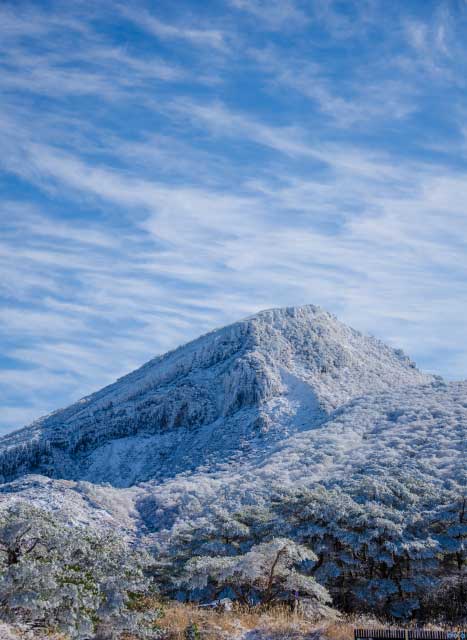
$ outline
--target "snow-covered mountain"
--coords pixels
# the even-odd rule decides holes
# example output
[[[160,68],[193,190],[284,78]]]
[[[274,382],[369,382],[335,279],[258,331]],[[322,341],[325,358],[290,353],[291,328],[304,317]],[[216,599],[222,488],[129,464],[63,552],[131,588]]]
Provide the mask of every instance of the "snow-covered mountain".
[[[309,306],[266,311],[211,333],[154,360],[98,392],[0,439],[0,509],[21,500],[50,511],[65,524],[116,530],[122,536],[138,540],[154,551],[171,590],[173,574],[189,557],[234,554],[272,536],[285,536],[311,547],[319,558],[310,571],[331,593],[335,605],[346,611],[368,611],[405,618],[414,614],[464,616],[467,466],[467,382],[447,383],[438,377],[425,375],[403,353],[352,330],[321,309]]]
[[[212,466],[254,446],[260,449],[299,430],[308,430],[328,419],[332,412],[356,397],[430,382],[404,354],[348,328],[331,315],[313,306],[270,310],[206,335],[174,351],[153,360],[111,385],[0,440],[0,473],[8,480],[32,471],[56,478],[79,479],[125,486],[152,479],[162,479],[204,465]]]
[[[178,518],[198,516],[215,502],[235,508],[267,498],[273,487],[308,485],[319,482],[331,486],[348,484],[354,476],[396,474],[402,469],[438,483],[457,479],[465,466],[467,415],[467,384],[451,383],[421,373],[406,355],[341,324],[334,316],[314,306],[269,310],[206,335],[148,363],[104,389],[0,439],[0,469],[4,482],[0,489],[2,500],[23,498],[65,513],[70,519],[82,522],[99,521],[128,529],[160,530],[172,527]]]

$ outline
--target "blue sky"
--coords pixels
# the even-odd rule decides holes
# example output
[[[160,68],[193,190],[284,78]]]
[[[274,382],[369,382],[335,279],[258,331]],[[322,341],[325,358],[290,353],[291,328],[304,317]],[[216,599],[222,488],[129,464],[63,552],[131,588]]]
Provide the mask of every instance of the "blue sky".
[[[154,356],[211,329],[265,308],[310,303],[321,305],[351,325],[406,350],[422,368],[453,378],[467,377],[467,199],[466,2],[434,0],[271,0],[46,1],[5,0],[0,5],[1,166],[0,245],[1,344],[0,369],[1,430],[8,431],[101,387]]]

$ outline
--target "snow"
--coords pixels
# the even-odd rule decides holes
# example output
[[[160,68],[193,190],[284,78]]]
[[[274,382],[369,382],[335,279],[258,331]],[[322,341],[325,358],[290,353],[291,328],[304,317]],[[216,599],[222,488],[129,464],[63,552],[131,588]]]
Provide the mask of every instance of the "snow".
[[[0,439],[0,468],[6,481],[32,471],[57,478],[85,479],[91,482],[106,482],[122,487],[154,479],[160,480],[204,465],[210,467],[254,446],[264,449],[270,442],[301,429],[311,429],[354,398],[367,394],[427,383],[432,379],[418,371],[407,357],[372,338],[366,338],[317,307],[307,306],[265,312],[206,335],[172,352],[152,360],[138,370],[67,408],[40,419],[28,427]],[[269,437],[258,440],[265,433]]]
[[[204,517],[214,505],[234,510],[244,505],[266,503],[272,492],[302,486],[340,487],[352,494],[352,482],[366,478],[393,478],[402,470],[436,487],[454,480],[462,481],[466,461],[467,383],[446,383],[439,378],[422,374],[403,353],[354,331],[320,308],[309,306],[269,310],[215,331],[152,361],[106,388],[15,433],[0,439],[0,466],[6,483],[0,486],[0,501],[24,499],[65,514],[69,521],[118,528],[127,535],[166,537],[184,522]]]

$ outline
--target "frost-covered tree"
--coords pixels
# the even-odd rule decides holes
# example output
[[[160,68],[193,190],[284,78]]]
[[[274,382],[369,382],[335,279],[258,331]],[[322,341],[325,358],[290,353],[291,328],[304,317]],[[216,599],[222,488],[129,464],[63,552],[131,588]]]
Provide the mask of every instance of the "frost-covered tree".
[[[273,506],[278,518],[272,522],[276,530],[315,550],[318,558],[312,569],[313,576],[331,592],[335,606],[345,611],[367,611],[403,619],[411,618],[428,619],[433,616],[457,620],[466,615],[465,500],[460,485],[444,487],[412,473],[395,469],[389,476],[354,476],[333,489],[317,485],[310,488],[281,489],[273,497]]]
[[[303,563],[316,560],[316,556],[310,549],[285,538],[275,538],[270,541],[253,546],[247,553],[241,555],[212,557],[207,556],[193,558],[187,564],[181,582],[193,589],[212,587],[216,594],[228,589],[232,591],[240,602],[246,604],[258,603],[264,605],[269,605],[278,601],[291,601],[296,594],[312,597],[322,604],[330,603],[330,597],[326,589],[317,583],[314,578],[304,574],[301,570]]]
[[[155,559],[153,567],[153,575],[164,594],[173,597],[180,594],[179,589],[180,583],[178,579],[183,575],[185,565],[191,558],[199,556],[213,556],[236,555],[251,546],[250,540],[251,534],[249,527],[237,518],[235,514],[229,513],[227,509],[214,506],[209,514],[200,516],[194,520],[184,521],[173,529],[170,537],[165,546],[153,549]],[[185,590],[184,594],[187,598],[189,594]]]
[[[424,598],[426,608],[438,615],[444,613],[452,619],[467,618],[467,496],[466,492],[467,476],[463,484],[453,482],[448,490],[444,491],[444,499],[426,514],[424,520],[433,538],[437,542],[438,560],[434,571],[436,579],[433,589],[428,591]]]
[[[156,637],[155,624],[158,612],[152,605],[154,590],[144,571],[150,559],[140,552],[133,550],[123,541],[111,534],[91,532],[76,528],[71,529],[56,521],[47,513],[23,503],[18,504],[0,512],[0,615],[5,621],[23,622],[57,629],[75,638],[87,637],[92,634],[116,638],[120,632],[131,632],[141,637]]]

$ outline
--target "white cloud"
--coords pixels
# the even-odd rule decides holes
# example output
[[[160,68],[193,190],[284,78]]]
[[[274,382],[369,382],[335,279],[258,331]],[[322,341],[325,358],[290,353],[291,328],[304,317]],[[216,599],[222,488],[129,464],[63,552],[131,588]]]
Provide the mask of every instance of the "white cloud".
[[[268,47],[262,49],[252,48],[247,52],[267,77],[272,87],[279,93],[285,90],[291,90],[304,97],[336,126],[344,128],[357,125],[362,126],[366,130],[374,127],[384,119],[401,120],[412,114],[417,108],[416,94],[417,90],[412,82],[400,77],[400,68],[397,75],[391,70],[392,62],[384,60],[371,60],[355,66],[352,75],[341,79],[338,84],[326,65],[310,59],[306,53],[290,55],[280,49]]]
[[[195,46],[202,46],[222,50],[227,50],[227,45],[225,33],[220,29],[202,28],[191,26],[170,24],[161,20],[157,17],[149,12],[141,8],[134,8],[127,5],[121,5],[120,9],[123,15],[141,28],[162,39],[175,40],[184,40]]]
[[[228,0],[230,5],[235,8],[250,14],[256,18],[260,19],[260,26],[275,29],[303,28],[309,23],[310,17],[291,0]]]
[[[307,133],[297,126],[276,127],[265,124],[244,114],[231,111],[219,102],[208,104],[201,104],[186,100],[179,100],[173,104],[175,111],[190,119],[196,125],[201,125],[216,135],[227,136],[241,139],[245,137],[260,144],[290,156],[308,156],[312,158],[321,159],[319,151],[315,150],[311,144],[306,142]]]

